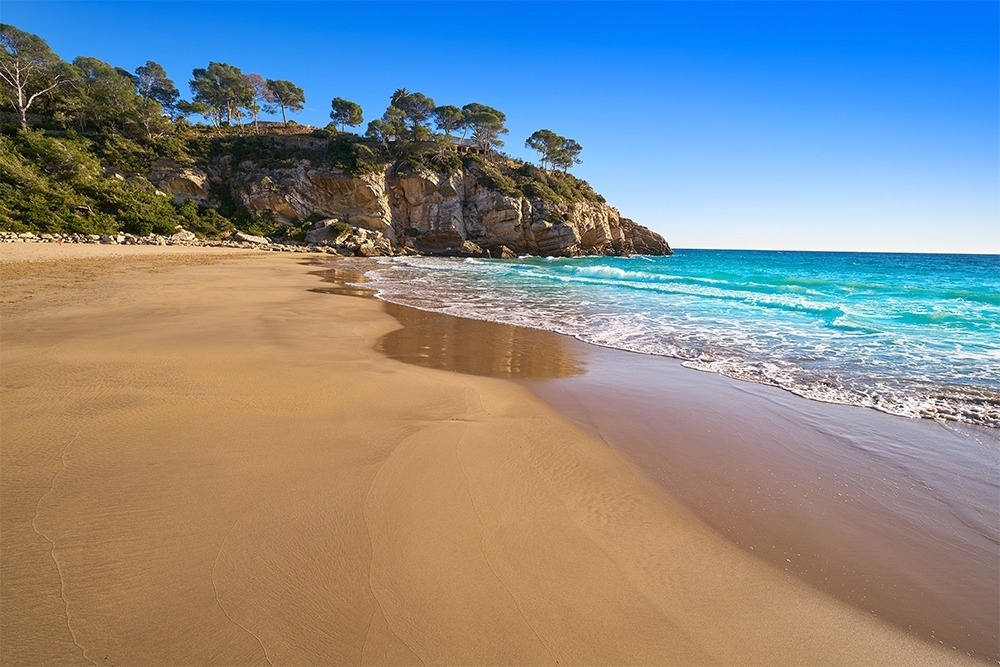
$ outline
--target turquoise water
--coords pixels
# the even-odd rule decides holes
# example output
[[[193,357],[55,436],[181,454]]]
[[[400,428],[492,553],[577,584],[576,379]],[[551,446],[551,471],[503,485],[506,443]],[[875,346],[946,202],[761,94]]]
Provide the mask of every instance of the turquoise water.
[[[598,345],[678,358],[688,367],[780,387],[810,399],[869,407],[898,415],[957,421],[1000,428],[1000,256],[690,250],[678,250],[672,257],[467,259],[417,257],[388,259],[368,274],[380,298],[428,310],[555,331]]]

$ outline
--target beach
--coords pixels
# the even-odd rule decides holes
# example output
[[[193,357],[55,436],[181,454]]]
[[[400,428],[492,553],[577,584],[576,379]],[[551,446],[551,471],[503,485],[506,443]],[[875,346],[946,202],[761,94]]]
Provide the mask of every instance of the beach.
[[[596,349],[553,334],[537,335],[480,321],[475,330],[439,314],[435,330],[405,326],[375,299],[354,297],[328,282],[339,262],[249,251],[9,243],[0,248],[3,308],[0,335],[0,662],[95,664],[962,664],[974,650],[923,637],[810,581],[808,575],[756,554],[692,506],[722,502],[718,491],[695,498],[679,481],[715,483],[698,456],[728,406],[707,383],[720,377],[688,371],[684,420],[662,404],[661,425],[675,423],[668,457],[642,458],[649,442],[608,443],[609,421],[635,419],[628,413],[593,412],[592,429],[572,409],[602,366]],[[789,473],[775,488],[801,482]],[[691,410],[704,412],[700,431]],[[683,500],[666,492],[678,484]]]

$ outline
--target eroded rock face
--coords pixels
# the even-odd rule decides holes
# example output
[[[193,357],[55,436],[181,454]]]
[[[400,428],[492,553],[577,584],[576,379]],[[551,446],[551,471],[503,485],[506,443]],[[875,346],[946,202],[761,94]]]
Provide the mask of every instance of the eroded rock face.
[[[391,237],[391,213],[386,192],[386,174],[348,175],[334,168],[313,166],[308,160],[301,160],[288,167],[267,168],[247,161],[233,166],[226,157],[215,165],[212,176],[229,189],[233,200],[256,216],[270,216],[280,222],[289,223],[316,217],[335,218],[349,224],[381,231]]]
[[[427,172],[403,177],[389,175],[389,198],[395,235],[405,245],[423,253],[458,255],[469,254],[468,243],[474,244],[493,257],[514,254],[526,254],[553,256],[651,254],[669,254],[673,251],[661,236],[621,216],[615,208],[602,204],[585,202],[558,204],[543,200],[512,197],[483,186],[468,172],[447,177]]]
[[[154,165],[149,177],[150,182],[159,190],[164,191],[173,197],[175,203],[181,204],[188,200],[193,200],[198,204],[204,206],[209,204],[208,179],[208,174],[199,169],[181,166],[166,160],[161,160]]]
[[[324,224],[317,224],[308,237],[311,242],[336,241],[327,237],[332,231],[330,221],[380,232],[395,252],[496,257],[524,254],[555,256],[653,254],[669,254],[673,251],[661,236],[624,217],[612,206],[590,202],[559,204],[544,200],[511,196],[485,186],[474,174],[464,171],[448,176],[427,171],[402,173],[390,167],[383,172],[363,175],[348,175],[334,168],[313,165],[309,160],[298,160],[271,167],[245,161],[235,166],[228,156],[214,163],[207,178],[228,191],[233,200],[257,216],[268,216],[289,224],[308,219],[325,218]],[[187,196],[195,179],[176,177],[153,182],[175,196]],[[208,193],[203,179],[200,192]]]

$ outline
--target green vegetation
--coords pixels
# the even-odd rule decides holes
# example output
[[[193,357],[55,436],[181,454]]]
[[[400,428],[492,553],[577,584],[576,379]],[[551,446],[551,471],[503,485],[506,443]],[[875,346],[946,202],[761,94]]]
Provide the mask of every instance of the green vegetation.
[[[218,181],[210,184],[209,208],[190,202],[176,203],[147,180],[159,163],[208,169],[226,157],[235,170],[246,160],[265,168],[292,168],[305,160],[355,175],[381,172],[391,165],[397,175],[430,171],[450,175],[464,170],[482,185],[509,195],[563,204],[604,201],[586,183],[565,172],[579,161],[580,144],[545,130],[534,133],[526,144],[540,151],[541,163],[563,171],[549,171],[497,153],[507,131],[505,113],[484,104],[438,105],[425,94],[397,88],[381,118],[370,122],[364,137],[344,131],[364,122],[360,105],[340,97],[331,100],[331,124],[325,131],[297,125],[286,114],[304,109],[305,92],[290,81],[244,73],[233,64],[214,62],[193,70],[189,85],[192,98],[185,100],[162,66],[152,60],[130,72],[92,57],[78,57],[71,63],[63,62],[40,37],[0,23],[0,103],[8,109],[0,109],[0,229],[57,233],[173,233],[178,225],[206,237],[219,237],[236,228],[261,235],[303,238],[309,223],[294,228],[248,213]],[[260,121],[261,114],[281,111],[282,124]]]
[[[15,231],[31,231],[55,233],[111,234],[122,232],[144,235],[152,233],[172,235],[179,224],[213,238],[232,228],[232,224],[210,209],[199,209],[193,204],[177,207],[144,178],[120,175],[106,177],[92,141],[72,134],[59,138],[45,136],[41,131],[19,131],[14,137],[0,136],[0,228]]]
[[[304,108],[305,100],[304,90],[287,80],[274,80],[268,79],[266,82],[267,89],[270,93],[271,101],[281,109],[283,123],[287,128],[288,124],[286,116],[286,110],[291,111],[300,111]]]
[[[605,198],[594,191],[586,181],[579,179],[567,172],[547,171],[530,164],[514,160],[490,161],[476,155],[465,155],[462,160],[465,171],[473,176],[481,186],[498,191],[510,197],[521,197],[533,200],[540,200],[555,204],[566,205],[577,203],[605,204]]]
[[[362,124],[363,120],[363,114],[362,107],[357,103],[338,97],[331,100],[331,109],[330,118],[335,123],[339,123],[341,127],[341,132],[345,131],[346,126],[358,126]]]
[[[580,164],[579,154],[582,150],[582,146],[574,140],[563,137],[547,129],[543,129],[535,132],[526,140],[525,145],[539,152],[541,156],[541,163],[544,168],[546,162],[557,168],[561,167],[565,173],[573,164]]]

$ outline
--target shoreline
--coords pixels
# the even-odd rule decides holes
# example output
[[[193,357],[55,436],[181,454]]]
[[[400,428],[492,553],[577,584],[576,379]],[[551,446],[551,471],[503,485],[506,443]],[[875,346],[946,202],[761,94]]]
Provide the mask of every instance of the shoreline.
[[[144,255],[123,262],[111,256],[82,281],[73,273],[91,260],[39,263],[28,276],[4,268],[3,383],[2,661],[243,663],[364,662],[787,663],[820,662],[941,664],[966,662],[965,654],[917,639],[813,589],[723,540],[665,494],[627,459],[514,382],[416,367],[375,351],[379,339],[394,335],[402,346],[418,351],[424,339],[401,328],[375,301],[328,294],[300,257],[224,252],[207,256],[202,249],[188,261]],[[542,378],[576,373],[581,360],[530,347],[522,355],[505,355],[507,367],[532,367]],[[452,359],[477,357],[483,346],[456,331],[449,341]],[[508,333],[494,328],[489,348]]]
[[[382,307],[405,326],[381,339],[377,349],[393,358],[431,368],[516,380],[576,424],[629,457],[646,475],[709,527],[755,557],[794,575],[818,590],[886,620],[916,636],[968,650],[987,660],[1000,659],[1000,531],[995,501],[1000,433],[985,427],[906,418],[870,408],[811,400],[781,388],[688,369],[678,360],[591,344],[560,333],[451,316],[384,301]],[[467,359],[452,354],[447,341],[462,337],[483,340],[493,353]],[[357,282],[357,278],[339,271],[334,282]]]

